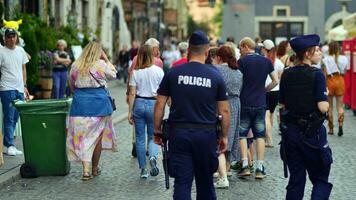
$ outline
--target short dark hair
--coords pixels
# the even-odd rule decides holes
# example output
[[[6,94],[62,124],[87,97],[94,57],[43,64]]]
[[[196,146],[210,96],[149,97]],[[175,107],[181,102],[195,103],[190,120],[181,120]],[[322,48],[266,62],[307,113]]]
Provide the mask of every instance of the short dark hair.
[[[192,55],[200,55],[204,53],[207,48],[209,48],[209,44],[199,45],[195,45],[189,44],[189,48],[188,48],[191,56]]]
[[[228,38],[227,36],[226,42],[233,42],[234,44],[235,40],[233,36],[229,36]]]

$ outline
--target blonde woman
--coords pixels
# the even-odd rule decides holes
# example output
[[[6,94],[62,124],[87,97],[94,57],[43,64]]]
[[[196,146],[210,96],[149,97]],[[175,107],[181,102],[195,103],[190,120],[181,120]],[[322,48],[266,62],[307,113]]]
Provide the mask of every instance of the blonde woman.
[[[157,90],[164,75],[163,69],[153,64],[153,59],[152,48],[148,45],[142,45],[138,51],[137,64],[132,74],[129,84],[129,107],[128,120],[130,124],[135,125],[136,141],[136,149],[138,162],[140,170],[140,177],[144,179],[148,177],[148,172],[146,168],[146,152],[145,147],[146,141],[146,126],[147,128],[147,134],[150,164],[151,168],[150,172],[151,176],[157,176],[159,172],[157,165],[158,146],[153,141],[153,111],[156,100]]]
[[[343,123],[344,119],[343,100],[343,96],[345,92],[344,74],[348,64],[348,60],[346,56],[340,55],[340,48],[338,42],[334,41],[334,42],[329,43],[329,55],[325,56],[325,57],[322,61],[324,66],[324,70],[327,75],[328,101],[330,108],[328,112],[328,121],[329,131],[328,133],[332,135],[334,133],[333,128],[334,128],[333,119],[333,114],[334,96],[336,100],[336,107],[338,115],[338,121],[339,125],[338,136],[343,136]]]
[[[113,149],[115,141],[111,115],[113,111],[110,98],[106,89],[108,79],[114,79],[116,75],[116,71],[114,67],[109,61],[100,44],[96,42],[90,42],[84,49],[81,55],[73,64],[70,73],[70,84],[74,93],[73,100],[70,112],[67,141],[68,156],[70,161],[81,161],[83,166],[83,173],[82,180],[88,180],[95,176],[99,175],[100,171],[98,167],[100,157],[102,149]]]

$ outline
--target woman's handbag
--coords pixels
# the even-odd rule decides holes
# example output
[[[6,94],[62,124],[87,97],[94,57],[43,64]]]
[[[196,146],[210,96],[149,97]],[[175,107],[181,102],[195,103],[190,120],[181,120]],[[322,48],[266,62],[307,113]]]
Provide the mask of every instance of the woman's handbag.
[[[112,98],[110,95],[109,91],[107,90],[109,100],[110,99],[113,111],[114,111],[118,108],[116,108],[115,98]],[[90,74],[101,87],[104,87],[94,76],[89,70],[89,72]]]

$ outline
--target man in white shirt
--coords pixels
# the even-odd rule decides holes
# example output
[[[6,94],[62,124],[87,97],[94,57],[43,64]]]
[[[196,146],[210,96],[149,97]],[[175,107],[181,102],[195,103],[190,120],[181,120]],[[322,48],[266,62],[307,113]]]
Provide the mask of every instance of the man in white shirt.
[[[19,117],[19,115],[15,108],[12,104],[12,101],[17,99],[24,100],[25,97],[28,98],[28,92],[26,88],[26,63],[28,62],[28,58],[25,53],[21,48],[16,45],[18,37],[16,30],[10,28],[5,30],[5,46],[2,48],[0,48],[0,70],[1,74],[0,83],[0,93],[1,101],[3,108],[3,112],[4,140],[3,145],[7,148],[5,153],[12,156],[19,155],[23,153],[14,146],[14,133],[15,127]]]

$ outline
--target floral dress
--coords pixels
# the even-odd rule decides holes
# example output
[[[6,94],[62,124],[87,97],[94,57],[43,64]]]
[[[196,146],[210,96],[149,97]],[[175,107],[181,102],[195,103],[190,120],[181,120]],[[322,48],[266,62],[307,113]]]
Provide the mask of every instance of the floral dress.
[[[102,135],[102,149],[116,150],[115,135],[112,122],[112,115],[108,116],[100,117],[70,116],[69,119],[68,126],[67,145],[68,159],[72,161],[80,161],[91,162],[92,156],[95,148]],[[116,70],[112,68],[103,61],[99,59],[90,69],[90,73],[86,76],[81,76],[77,67],[73,65],[70,74],[70,80],[71,88],[75,89],[84,88],[95,88],[104,86],[107,87],[106,80],[115,78],[116,74]]]

